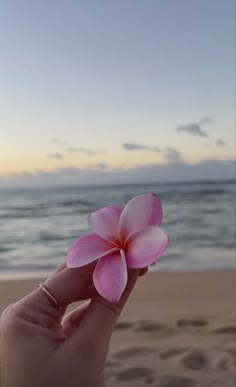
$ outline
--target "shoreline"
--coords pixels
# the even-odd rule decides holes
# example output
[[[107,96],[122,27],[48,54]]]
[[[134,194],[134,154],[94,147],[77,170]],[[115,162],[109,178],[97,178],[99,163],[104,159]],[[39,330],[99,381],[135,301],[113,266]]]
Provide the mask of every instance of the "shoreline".
[[[235,248],[220,248],[200,247],[191,249],[180,249],[170,246],[163,256],[158,261],[156,265],[150,267],[150,272],[194,272],[235,270],[236,268]],[[50,270],[46,269],[38,270],[21,271],[14,270],[14,266],[12,270],[6,269],[4,270],[0,268],[0,281],[4,280],[25,279],[39,278],[48,277],[58,267],[56,266]],[[63,262],[64,258],[62,257],[60,261]]]
[[[235,264],[231,266],[221,267],[217,267],[213,269],[211,267],[192,269],[185,269],[187,270],[180,269],[176,269],[160,268],[158,265],[156,268],[149,266],[149,273],[183,273],[190,274],[199,273],[230,272],[236,272],[236,261]],[[26,281],[37,280],[47,278],[56,270],[56,266],[52,271],[21,272],[10,273],[8,272],[4,273],[0,273],[0,282],[15,281]]]
[[[51,275],[53,271],[47,272],[43,272],[27,272],[9,273],[0,273],[0,282],[5,281],[17,281],[34,280],[44,278],[46,278]]]

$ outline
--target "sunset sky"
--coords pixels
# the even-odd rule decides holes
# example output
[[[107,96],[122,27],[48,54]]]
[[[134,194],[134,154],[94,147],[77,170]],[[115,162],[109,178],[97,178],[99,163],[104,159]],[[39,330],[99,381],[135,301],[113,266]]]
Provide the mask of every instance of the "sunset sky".
[[[170,180],[176,164],[196,168],[210,162],[220,175],[220,166],[230,163],[229,175],[221,177],[232,177],[235,154],[235,81],[234,0],[98,0],[44,0],[40,1],[24,0],[4,0],[0,6],[0,185],[30,183],[32,176],[43,183],[45,175],[50,176],[50,182],[62,172],[80,170],[89,173],[99,170],[108,173],[111,180],[113,172],[135,170],[137,174],[147,168],[161,167],[167,170],[171,167]],[[198,177],[202,177],[199,169]]]

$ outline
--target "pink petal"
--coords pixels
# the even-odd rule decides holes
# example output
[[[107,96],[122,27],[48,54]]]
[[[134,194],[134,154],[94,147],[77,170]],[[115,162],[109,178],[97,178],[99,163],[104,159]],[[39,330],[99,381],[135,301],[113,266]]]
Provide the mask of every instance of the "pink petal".
[[[131,268],[142,268],[149,265],[154,262],[163,254],[166,249],[168,245],[169,239],[167,235],[160,227],[156,226],[149,226],[132,234],[128,239],[126,243],[127,245],[125,249],[126,258],[127,266]]]
[[[80,267],[92,262],[96,260],[102,256],[105,255],[111,251],[118,250],[114,249],[114,245],[104,240],[94,233],[92,233],[82,236],[74,242],[69,251],[67,255],[67,267],[72,268]]]
[[[120,221],[119,228],[121,240],[125,240],[130,234],[143,228],[148,226],[155,225],[160,226],[161,222],[162,222],[163,212],[161,201],[158,196],[152,193],[140,195],[135,197],[128,202],[124,208],[120,217]]]
[[[109,206],[111,207],[106,207],[99,210],[89,215],[88,220],[90,225],[94,232],[95,232],[101,237],[106,240],[114,243],[119,242],[119,232],[118,234],[120,216],[123,209],[123,207],[117,206]]]
[[[122,294],[126,286],[127,282],[127,267],[126,263],[125,256],[121,256],[120,252],[116,252],[105,256],[100,259],[97,264],[93,275],[93,279],[95,287],[100,295],[112,303],[116,303],[119,301]]]

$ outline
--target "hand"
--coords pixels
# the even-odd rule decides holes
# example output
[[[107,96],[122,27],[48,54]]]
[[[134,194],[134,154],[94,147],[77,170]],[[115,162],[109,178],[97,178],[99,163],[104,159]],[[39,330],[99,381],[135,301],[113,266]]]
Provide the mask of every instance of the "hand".
[[[92,273],[94,269],[94,263],[77,269],[68,269],[63,265],[44,283],[63,307],[63,313],[70,303],[92,298],[90,302],[84,304],[62,318],[62,314],[55,306],[40,287],[21,300],[7,308],[0,319],[1,346],[1,362],[2,384],[5,387],[104,387],[104,368],[113,329],[117,320],[140,273],[136,270],[129,273],[128,285],[119,303],[114,305],[101,298],[96,292],[92,282]]]

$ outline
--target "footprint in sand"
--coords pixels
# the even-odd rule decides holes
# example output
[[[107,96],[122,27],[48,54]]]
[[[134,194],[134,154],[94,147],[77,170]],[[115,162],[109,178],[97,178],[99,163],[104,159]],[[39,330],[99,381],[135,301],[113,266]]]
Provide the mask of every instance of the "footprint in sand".
[[[194,370],[200,370],[206,368],[208,364],[208,360],[204,352],[200,350],[194,350],[185,355],[182,359],[182,361],[187,368]]]
[[[116,352],[113,353],[113,357],[117,359],[123,360],[131,357],[132,358],[136,357],[143,356],[147,355],[156,351],[156,348],[149,346],[134,346],[130,347],[126,347],[116,351]]]
[[[174,332],[172,328],[168,326],[163,324],[157,323],[155,321],[145,320],[141,320],[134,325],[133,330],[139,332],[146,332],[157,333],[161,335],[168,335]]]
[[[120,362],[108,360],[106,363],[106,367],[115,367],[120,365]]]
[[[120,364],[121,363],[112,361],[107,361],[106,363],[105,372],[105,376],[106,380],[108,380],[112,377],[113,377],[118,366],[119,368]]]
[[[107,381],[113,377],[114,375],[114,369],[110,368],[106,368],[108,369],[105,369],[105,380]]]
[[[227,370],[232,369],[235,367],[235,363],[232,357],[226,355],[219,358],[216,364],[216,368],[223,370]]]
[[[236,348],[227,348],[226,350],[229,354],[229,355],[233,356],[232,357],[235,361],[236,363]]]
[[[224,326],[216,328],[213,330],[212,331],[213,333],[222,334],[231,334],[235,335],[236,333],[236,326],[232,325],[232,326],[230,325],[228,326]]]
[[[212,356],[212,367],[220,370],[233,370],[236,366],[235,357],[230,354],[230,352],[222,353],[223,352],[215,354],[215,356]]]
[[[116,379],[120,381],[129,381],[137,379],[144,378],[147,380],[151,378],[153,378],[154,372],[154,370],[150,368],[139,366],[136,367],[132,367],[121,369],[116,375]]]
[[[194,328],[204,327],[208,325],[208,322],[206,320],[199,318],[194,318],[190,319],[180,319],[176,321],[176,325],[179,327],[196,327]]]
[[[158,386],[159,387],[191,387],[195,386],[195,383],[193,379],[192,378],[176,375],[163,375],[160,380]]]
[[[130,329],[133,325],[133,323],[122,321],[123,322],[118,322],[115,327],[115,330],[121,330]]]
[[[186,351],[186,349],[184,348],[180,349],[168,349],[160,353],[160,359],[165,360],[179,355]]]
[[[147,376],[145,380],[146,384],[150,384],[154,382],[155,380],[155,378],[151,376],[148,376],[148,378]]]

